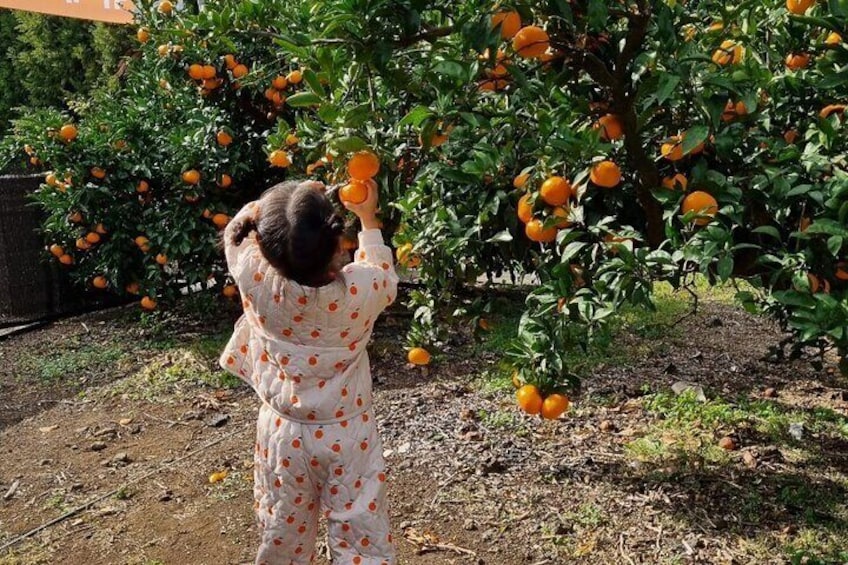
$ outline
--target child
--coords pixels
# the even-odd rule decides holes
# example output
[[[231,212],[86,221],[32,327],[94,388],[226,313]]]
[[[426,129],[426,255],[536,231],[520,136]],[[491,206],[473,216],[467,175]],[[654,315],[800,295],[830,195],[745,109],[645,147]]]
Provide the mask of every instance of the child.
[[[255,451],[255,512],[263,534],[255,563],[271,565],[307,564],[313,559],[320,509],[326,515],[334,564],[380,565],[396,563],[387,509],[384,459],[372,407],[370,366],[366,349],[376,317],[396,298],[397,282],[391,251],[385,246],[376,220],[377,185],[370,183],[366,202],[345,206],[359,217],[362,227],[354,263],[345,264],[346,253],[341,247],[342,219],[336,215],[321,183],[292,181],[277,185],[238,212],[224,233],[226,260],[243,297],[244,311],[221,358],[221,366],[251,384],[262,401],[258,418]]]

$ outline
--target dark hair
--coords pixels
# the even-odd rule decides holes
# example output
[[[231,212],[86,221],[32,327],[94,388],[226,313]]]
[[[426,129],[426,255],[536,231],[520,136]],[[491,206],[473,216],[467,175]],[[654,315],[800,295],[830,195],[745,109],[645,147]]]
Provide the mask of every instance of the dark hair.
[[[306,286],[321,286],[332,281],[329,268],[338,248],[339,239],[344,229],[343,219],[336,212],[329,198],[313,182],[287,181],[274,186],[264,193],[259,202],[258,220],[250,221],[234,226],[233,243],[239,245],[251,232],[256,231],[260,249],[267,261],[286,277]]]

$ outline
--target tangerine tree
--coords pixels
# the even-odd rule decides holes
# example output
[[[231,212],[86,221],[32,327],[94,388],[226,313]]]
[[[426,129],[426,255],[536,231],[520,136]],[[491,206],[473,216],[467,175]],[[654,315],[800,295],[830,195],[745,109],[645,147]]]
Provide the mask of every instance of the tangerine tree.
[[[439,305],[455,304],[481,276],[530,276],[535,280],[511,355],[520,372],[516,383],[533,385],[539,397],[521,395],[534,412],[555,414],[568,400],[546,397],[575,385],[581,369],[564,363],[563,344],[587,345],[625,303],[650,307],[653,286],[660,280],[687,287],[699,272],[713,282],[747,280],[738,297],[747,308],[769,311],[795,334],[797,346],[836,347],[843,360],[848,356],[848,251],[845,244],[848,207],[843,116],[848,92],[848,51],[842,41],[848,19],[848,1],[761,1],[688,3],[666,0],[516,2],[395,0],[376,4],[362,1],[264,2],[218,0],[196,15],[140,1],[139,51],[130,60],[121,93],[77,109],[77,116],[31,116],[17,123],[18,134],[53,171],[37,198],[51,214],[44,231],[86,284],[101,276],[118,292],[136,283],[152,304],[186,283],[226,282],[215,240],[233,210],[284,175],[309,176],[343,186],[346,197],[357,198],[356,170],[378,158],[384,228],[392,234],[400,264],[416,268],[424,287],[410,294],[417,322],[412,341],[438,340]],[[478,293],[465,312],[486,310],[486,296]],[[79,136],[66,140],[61,128],[72,121]],[[348,170],[349,158],[366,150],[369,157]],[[105,234],[93,244],[87,237],[101,225]]]

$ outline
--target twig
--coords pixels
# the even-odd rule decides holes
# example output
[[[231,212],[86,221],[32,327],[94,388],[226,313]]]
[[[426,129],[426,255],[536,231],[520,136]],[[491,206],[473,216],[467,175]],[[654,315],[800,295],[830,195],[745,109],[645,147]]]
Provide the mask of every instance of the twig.
[[[20,480],[15,480],[10,487],[3,497],[4,501],[7,501],[13,497],[17,490],[20,484]]]
[[[85,510],[97,503],[110,497],[132,485],[150,477],[182,461],[204,452],[209,448],[235,436],[244,430],[236,430],[231,433],[214,440],[193,451],[192,452],[169,463],[161,465],[155,469],[125,483],[119,487],[112,490],[88,502],[69,511],[64,514],[14,538],[0,547],[1,552],[32,536]]]
[[[621,554],[622,558],[623,558],[631,565],[635,565],[635,564],[631,557],[625,552],[624,547],[624,534],[620,532],[619,539],[619,550]]]
[[[445,543],[437,543],[435,544],[428,544],[419,548],[418,554],[423,554],[428,552],[441,551],[450,551],[471,556],[476,556],[477,554],[472,550],[460,547],[453,544]]]
[[[176,425],[181,425],[185,426],[190,427],[190,424],[183,422],[169,420],[154,416],[147,413],[142,413],[145,417],[165,423],[169,424],[169,427],[172,427]]]

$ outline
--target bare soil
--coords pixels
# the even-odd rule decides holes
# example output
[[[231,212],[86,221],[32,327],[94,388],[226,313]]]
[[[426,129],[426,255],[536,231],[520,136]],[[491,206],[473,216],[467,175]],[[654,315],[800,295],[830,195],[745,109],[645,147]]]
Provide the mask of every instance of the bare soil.
[[[690,456],[648,461],[633,454],[633,441],[668,431],[647,400],[680,380],[698,383],[710,399],[766,401],[794,415],[808,413],[840,424],[848,413],[848,390],[828,358],[820,368],[809,360],[770,362],[763,358],[783,336],[773,323],[744,313],[727,304],[706,301],[699,312],[659,339],[624,331],[613,346],[634,352],[627,364],[601,364],[586,378],[570,412],[557,422],[546,422],[518,413],[510,391],[487,384],[485,374],[497,372],[499,356],[461,327],[427,372],[405,365],[403,352],[404,316],[390,314],[382,320],[371,348],[376,394],[375,403],[389,467],[390,501],[402,564],[731,563],[787,563],[804,549],[809,563],[839,562],[839,549],[847,547],[848,425],[841,436],[811,427],[796,441],[784,429],[768,436],[748,425],[715,429],[707,444],[729,435],[737,448],[717,460],[699,456],[703,446],[690,447]],[[71,319],[0,342],[0,546],[87,503],[97,501],[0,552],[0,564],[239,564],[252,562],[257,538],[252,512],[252,449],[257,401],[247,388],[214,386],[214,358],[186,345],[225,337],[231,316],[213,323],[167,320],[156,328],[138,324],[135,310],[120,309]],[[212,485],[209,474],[227,470],[227,478]]]

